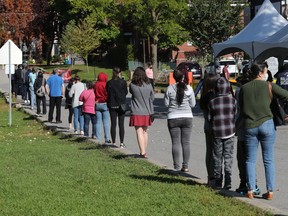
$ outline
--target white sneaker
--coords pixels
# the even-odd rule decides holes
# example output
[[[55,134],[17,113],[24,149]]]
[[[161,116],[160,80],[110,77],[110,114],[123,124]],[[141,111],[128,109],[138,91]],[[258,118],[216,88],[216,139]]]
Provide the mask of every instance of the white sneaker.
[[[25,105],[27,102],[27,100],[24,100]]]
[[[84,131],[80,131],[80,134],[83,135],[84,135]]]
[[[123,143],[121,143],[120,146],[120,148],[126,148],[126,145]]]

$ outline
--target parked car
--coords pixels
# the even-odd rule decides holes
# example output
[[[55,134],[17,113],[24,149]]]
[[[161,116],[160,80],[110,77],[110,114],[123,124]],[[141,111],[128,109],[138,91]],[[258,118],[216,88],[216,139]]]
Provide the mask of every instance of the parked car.
[[[202,77],[202,69],[200,65],[196,62],[184,62],[180,63],[177,67],[177,69],[182,70],[182,69],[186,69],[188,72],[192,72],[193,76],[193,78],[197,78],[201,79]]]
[[[219,63],[220,63],[221,73],[223,69],[226,64],[230,65],[228,66],[228,70],[230,74],[234,74],[238,73],[238,68],[235,61],[233,60],[220,60]]]
[[[222,71],[225,65],[228,63],[229,67],[228,65],[228,70],[230,74],[233,74],[238,73],[238,68],[235,61],[233,60],[221,60],[217,62],[217,64],[213,63],[215,62],[210,62],[209,64],[205,66],[205,73],[213,73],[217,72],[218,73],[222,73]],[[219,71],[215,69],[215,65],[218,65],[216,64],[220,65]]]

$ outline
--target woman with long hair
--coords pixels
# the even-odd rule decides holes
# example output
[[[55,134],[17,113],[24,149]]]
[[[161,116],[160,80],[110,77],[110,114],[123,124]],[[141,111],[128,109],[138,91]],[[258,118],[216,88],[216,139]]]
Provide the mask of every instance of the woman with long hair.
[[[120,142],[120,148],[125,148],[124,139],[125,130],[124,127],[125,113],[126,112],[121,109],[121,104],[126,104],[126,96],[128,92],[127,85],[126,81],[121,78],[121,71],[119,67],[114,67],[113,70],[113,75],[111,80],[110,80],[106,83],[107,97],[107,103],[109,110],[111,123],[110,130],[113,145],[116,145],[116,133],[117,117],[118,119],[119,132]]]
[[[247,83],[241,87],[239,95],[240,113],[244,129],[244,139],[246,150],[246,168],[248,192],[247,195],[248,198],[253,198],[256,184],[256,162],[259,143],[260,143],[265,171],[266,185],[267,192],[262,195],[263,199],[273,200],[273,192],[275,189],[275,177],[274,148],[276,137],[276,131],[273,119],[273,115],[270,108],[271,100],[269,86],[270,84],[273,96],[283,99],[288,99],[288,92],[275,84],[265,82],[268,78],[267,70],[267,65],[263,63],[261,64],[253,64],[250,69],[253,80]]]
[[[96,121],[95,102],[95,97],[94,88],[93,90],[94,84],[90,81],[89,80],[86,84],[86,89],[83,91],[82,92],[79,97],[79,101],[83,102],[82,112],[84,117],[84,135],[85,137],[89,137],[89,127],[90,121],[91,119],[92,125],[92,138],[96,139]]]
[[[165,104],[168,108],[168,113],[167,117],[168,121],[167,123],[172,142],[172,152],[174,169],[178,171],[188,172],[188,166],[190,155],[190,149],[192,130],[192,120],[193,116],[192,109],[195,106],[196,102],[194,94],[192,87],[186,84],[184,74],[178,70],[174,70],[173,77],[177,83],[168,86],[167,90],[165,94]],[[183,157],[183,161],[181,165],[181,152]],[[180,151],[182,147],[182,152]]]
[[[132,79],[129,90],[132,95],[131,104],[131,113],[129,126],[134,126],[135,128],[138,144],[140,152],[140,157],[145,158],[148,156],[146,151],[148,144],[148,126],[153,125],[151,120],[150,115],[154,113],[153,105],[154,97],[154,93],[152,85],[150,83],[149,79],[146,74],[145,70],[141,67],[137,67],[134,71]]]
[[[206,151],[205,160],[208,177],[208,181],[207,184],[208,186],[212,186],[212,184],[214,177],[213,150],[214,140],[212,126],[208,119],[208,113],[209,111],[208,106],[209,102],[213,97],[215,93],[216,82],[219,77],[219,75],[215,73],[207,73],[204,78],[202,91],[200,101],[200,108],[202,109],[205,121],[204,124],[205,141],[206,145]]]

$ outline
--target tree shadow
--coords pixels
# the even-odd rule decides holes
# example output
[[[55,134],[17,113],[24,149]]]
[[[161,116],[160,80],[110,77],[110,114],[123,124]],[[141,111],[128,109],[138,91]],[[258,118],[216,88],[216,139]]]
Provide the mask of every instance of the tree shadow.
[[[162,176],[146,175],[130,175],[130,177],[136,179],[141,180],[145,180],[158,182],[168,184],[174,184],[178,183],[186,185],[198,185],[198,183],[193,181],[194,180],[188,179],[183,179],[171,178]]]

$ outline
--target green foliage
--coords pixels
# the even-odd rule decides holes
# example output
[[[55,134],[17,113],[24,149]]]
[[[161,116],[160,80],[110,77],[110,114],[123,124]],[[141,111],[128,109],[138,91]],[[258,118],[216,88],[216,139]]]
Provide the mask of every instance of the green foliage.
[[[91,19],[96,21],[95,25],[98,29],[99,39],[103,42],[110,42],[115,40],[120,33],[118,25],[121,19],[119,19],[117,8],[117,4],[112,0],[68,0],[72,6],[71,13],[77,15],[82,18],[90,17]]]
[[[135,60],[135,57],[134,48],[132,44],[128,44],[130,45],[127,45],[127,60],[130,61],[131,61]]]
[[[54,55],[52,58],[52,62],[54,63],[59,62],[57,63],[62,63],[63,59],[62,59],[61,55]]]
[[[258,209],[231,198],[225,198],[209,188],[195,184],[191,179],[171,174],[150,163],[92,143],[76,138],[57,135],[43,129],[41,124],[29,116],[13,109],[13,115],[14,119],[12,127],[2,125],[0,132],[1,143],[0,148],[0,178],[1,182],[0,205],[1,215],[53,215],[57,216],[68,215],[157,215],[218,215],[229,216],[232,211],[234,216],[271,215]],[[8,122],[8,105],[0,100],[0,122]]]
[[[228,39],[232,35],[238,33],[242,27],[240,14],[241,14],[243,8],[239,6],[234,7],[230,6],[231,0],[195,0],[190,3],[190,10],[186,14],[186,18],[182,25],[190,32],[190,36],[193,43],[201,50],[204,56],[212,52],[212,44]]]
[[[88,63],[88,56],[90,52],[97,48],[100,44],[99,38],[99,34],[95,28],[95,22],[90,18],[88,18],[84,20],[80,20],[78,25],[76,25],[75,21],[71,21],[66,27],[65,31],[62,36],[61,43],[62,49],[68,53],[75,53],[79,55]]]

